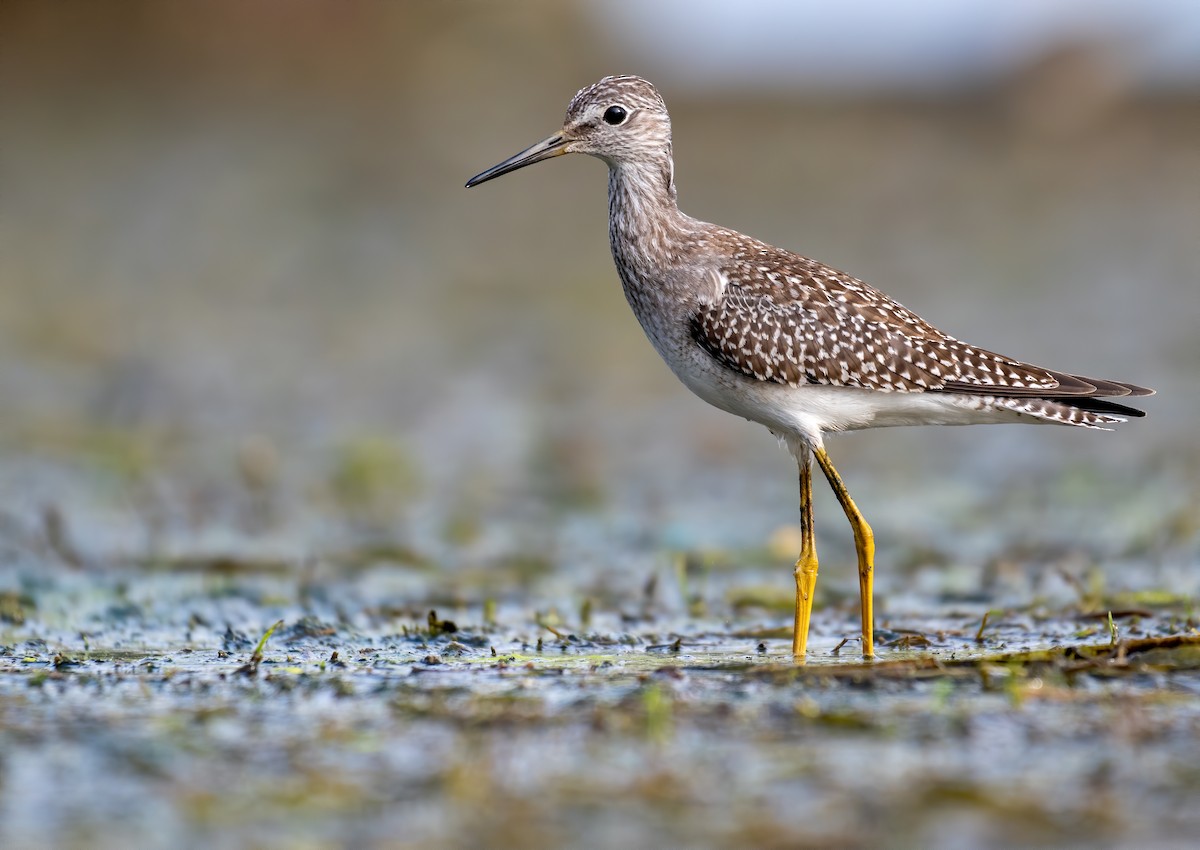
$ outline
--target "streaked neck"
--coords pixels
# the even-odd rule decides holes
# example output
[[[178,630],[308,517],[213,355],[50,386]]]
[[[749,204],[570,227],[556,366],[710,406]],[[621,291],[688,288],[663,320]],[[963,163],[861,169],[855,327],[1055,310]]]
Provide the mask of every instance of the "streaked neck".
[[[611,163],[609,174],[609,227],[612,252],[618,264],[649,269],[658,268],[669,262],[673,244],[677,238],[684,218],[677,205],[672,162],[669,156],[657,160]]]

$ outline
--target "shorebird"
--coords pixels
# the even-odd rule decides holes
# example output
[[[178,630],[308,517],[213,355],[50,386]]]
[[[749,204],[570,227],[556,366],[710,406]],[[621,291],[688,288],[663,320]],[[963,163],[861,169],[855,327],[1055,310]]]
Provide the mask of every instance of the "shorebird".
[[[637,76],[610,76],[580,90],[570,102],[560,131],[468,180],[468,188],[540,161],[570,153],[584,153],[605,161],[609,169],[609,232],[612,254],[628,301],[649,340],[678,378],[700,398],[723,410],[764,425],[788,447],[799,468],[801,549],[794,571],[796,584],[793,655],[804,663],[818,568],[812,508],[812,458],[816,461],[850,522],[855,542],[860,593],[863,657],[873,657],[873,594],[874,536],[826,452],[824,434],[888,426],[1047,423],[1102,429],[1145,413],[1108,398],[1153,395],[1153,390],[1125,382],[1094,379],[1036,366],[965,343],[944,333],[872,286],[819,262],[682,213],[677,204],[670,118],[663,98],[651,83]]]

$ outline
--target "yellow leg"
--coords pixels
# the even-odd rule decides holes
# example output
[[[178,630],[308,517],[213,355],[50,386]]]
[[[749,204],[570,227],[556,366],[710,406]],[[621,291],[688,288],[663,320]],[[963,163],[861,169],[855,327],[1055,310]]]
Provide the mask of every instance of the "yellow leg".
[[[873,643],[873,576],[874,542],[873,532],[858,509],[824,449],[814,449],[814,454],[849,521],[854,534],[858,564],[862,621],[862,642],[863,656],[869,658],[874,656]]]
[[[801,528],[802,539],[800,556],[795,566],[796,591],[793,654],[798,663],[804,663],[818,569],[813,523],[811,461],[809,450],[805,449],[798,461],[799,466]]]

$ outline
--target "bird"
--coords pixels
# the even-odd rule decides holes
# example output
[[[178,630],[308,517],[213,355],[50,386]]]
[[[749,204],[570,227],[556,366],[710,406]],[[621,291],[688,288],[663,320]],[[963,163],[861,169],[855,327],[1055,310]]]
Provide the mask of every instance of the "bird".
[[[626,299],[653,347],[687,389],[713,406],[767,427],[787,448],[799,467],[801,549],[793,570],[796,584],[792,652],[795,663],[805,663],[818,569],[812,502],[812,463],[814,458],[849,521],[855,544],[860,599],[863,659],[874,658],[873,609],[874,535],[833,464],[825,446],[825,435],[887,426],[1046,423],[1104,430],[1145,412],[1109,399],[1152,395],[1154,390],[1123,381],[1095,379],[1037,366],[966,343],[947,334],[874,287],[832,267],[733,230],[690,217],[678,209],[671,122],[664,99],[654,85],[638,75],[607,76],[580,90],[570,101],[560,130],[468,180],[467,189],[533,164],[571,153],[588,154],[608,164],[609,244]]]

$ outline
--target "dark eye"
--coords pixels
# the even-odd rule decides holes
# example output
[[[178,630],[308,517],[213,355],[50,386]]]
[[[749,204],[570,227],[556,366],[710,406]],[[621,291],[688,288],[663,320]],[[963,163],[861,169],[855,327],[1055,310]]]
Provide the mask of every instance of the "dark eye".
[[[603,119],[607,124],[616,126],[621,124],[627,119],[627,111],[621,106],[614,105],[609,107],[603,115]]]

